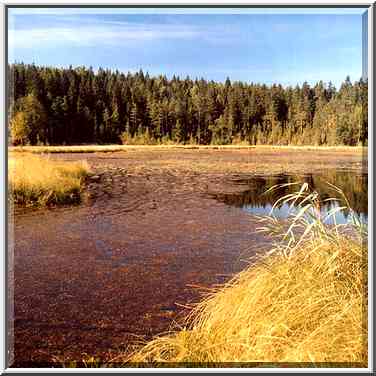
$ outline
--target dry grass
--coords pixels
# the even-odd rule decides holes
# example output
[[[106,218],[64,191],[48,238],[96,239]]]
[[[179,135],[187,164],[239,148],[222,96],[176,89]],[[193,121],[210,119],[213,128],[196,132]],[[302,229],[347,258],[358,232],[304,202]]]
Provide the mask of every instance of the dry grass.
[[[131,355],[118,358],[122,361],[124,366],[147,364],[154,366],[194,365],[199,366],[237,362],[251,362],[255,365],[278,366],[282,364],[301,366],[350,366],[367,367],[367,252],[363,244],[367,231],[354,215],[350,224],[327,227],[317,210],[319,200],[316,192],[308,192],[308,186],[304,185],[296,194],[283,198],[287,202],[300,203],[301,211],[292,215],[288,228],[271,216],[265,219],[260,230],[269,233],[275,240],[275,245],[267,256],[259,256],[256,262],[222,287],[214,291],[195,307],[190,315],[178,330],[153,340]]]
[[[10,191],[11,196],[16,204],[27,206],[43,206],[48,205],[76,203],[80,201],[81,184],[83,179],[87,174],[89,169],[87,163],[82,161],[71,163],[54,161],[44,156],[38,156],[27,153],[18,155],[10,154],[8,163]]]
[[[257,145],[256,148],[260,150],[266,149],[266,150],[270,149],[281,150],[286,150],[319,151],[331,151],[354,152],[360,152],[367,153],[369,147],[365,146],[347,146],[343,145],[333,146],[326,146],[304,145],[300,145],[302,146],[296,145]]]
[[[173,144],[171,145],[85,145],[63,146],[25,146],[9,147],[9,150],[13,152],[49,153],[83,153],[106,152],[128,151],[135,150],[145,150],[182,149],[218,150],[230,150],[241,149],[245,150],[249,149],[264,150],[308,150],[321,151],[319,150],[338,151],[363,152],[368,148],[359,146],[354,147],[348,146],[290,146],[268,145],[259,145],[255,146],[251,145],[187,145]]]

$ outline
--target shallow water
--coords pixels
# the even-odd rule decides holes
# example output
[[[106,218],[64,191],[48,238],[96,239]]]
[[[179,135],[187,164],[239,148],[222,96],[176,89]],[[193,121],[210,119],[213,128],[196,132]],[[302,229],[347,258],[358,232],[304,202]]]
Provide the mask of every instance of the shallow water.
[[[155,150],[108,154],[97,153],[53,155],[54,158],[73,161],[86,159],[101,180],[88,181],[85,190],[87,197],[80,206],[15,212],[13,231],[14,246],[10,250],[14,264],[14,348],[17,367],[57,366],[53,359],[82,359],[83,354],[111,360],[118,352],[123,353],[133,344],[164,332],[189,311],[188,307],[200,300],[207,289],[226,282],[248,265],[253,256],[269,249],[270,241],[261,233],[256,232],[259,223],[255,217],[247,214],[247,210],[266,207],[274,200],[261,194],[271,185],[285,182],[286,175],[268,177],[259,175],[254,179],[248,179],[249,174],[259,171],[281,171],[321,171],[323,165],[331,169],[347,166],[356,172],[365,167],[362,156],[351,153],[305,152],[286,151],[268,152],[167,150],[162,152]],[[367,212],[366,190],[367,182],[361,175],[355,178],[336,170],[330,181],[347,190],[355,209]],[[209,166],[232,166],[237,173],[220,172],[214,169],[212,173],[198,172],[192,167],[204,161]],[[208,197],[208,192],[235,192],[241,192],[239,196],[221,195],[231,206],[224,205]],[[315,174],[312,179],[315,183],[320,180]],[[238,172],[235,166],[242,166]]]
[[[325,223],[330,224],[345,224],[352,220],[352,216],[348,210],[340,210],[332,215],[328,216],[329,211],[336,211],[336,208],[347,206],[344,197],[332,187],[329,185],[332,184],[341,189],[353,211],[353,216],[364,224],[368,223],[368,174],[364,173],[355,173],[352,171],[334,170],[329,171],[323,171],[317,174],[293,175],[285,174],[281,174],[269,176],[255,176],[248,179],[237,179],[234,183],[244,186],[244,190],[236,193],[219,194],[211,195],[216,199],[229,205],[241,208],[247,212],[260,216],[273,214],[276,218],[286,218],[291,214],[296,214],[300,207],[289,206],[291,204],[283,204],[273,208],[274,203],[280,198],[284,196],[295,192],[300,189],[302,183],[308,183],[311,190],[317,191],[320,197],[320,214]],[[268,191],[272,186],[290,184],[292,185],[283,186],[271,191]],[[334,198],[337,201],[325,201],[330,198]]]

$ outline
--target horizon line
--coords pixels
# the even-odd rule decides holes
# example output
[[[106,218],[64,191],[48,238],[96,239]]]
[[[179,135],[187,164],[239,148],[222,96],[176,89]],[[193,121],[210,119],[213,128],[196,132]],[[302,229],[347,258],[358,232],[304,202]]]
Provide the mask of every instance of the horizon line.
[[[183,80],[188,79],[192,81],[198,81],[203,80],[208,83],[212,82],[216,83],[223,84],[229,79],[231,83],[241,83],[251,85],[272,86],[276,85],[285,88],[292,88],[297,86],[299,87],[306,83],[310,86],[314,86],[321,82],[325,85],[330,84],[336,89],[337,89],[336,85],[331,80],[327,81],[323,80],[316,80],[311,84],[306,80],[301,83],[291,84],[284,84],[275,81],[271,83],[256,81],[238,80],[233,79],[228,75],[224,80],[216,80],[198,76],[194,77],[188,74],[177,74],[173,73],[169,79],[168,73],[163,73],[151,74],[148,70],[144,71],[142,67],[135,69],[107,68],[100,66],[98,68],[94,68],[93,66],[77,65],[70,64],[69,66],[48,65],[38,64],[34,62],[30,63],[20,62],[8,62],[8,65],[17,65],[34,66],[40,68],[47,68],[67,70],[71,69],[76,70],[80,68],[91,70],[96,74],[97,74],[99,70],[108,71],[112,74],[117,72],[124,75],[134,75],[141,72],[145,75],[147,75],[151,78],[165,77],[167,80],[171,80],[175,77],[176,79]],[[341,84],[345,82],[348,77],[350,78],[350,82],[353,84],[360,81],[367,82],[369,77],[364,77],[360,75],[359,79],[351,79],[350,73],[341,80]]]

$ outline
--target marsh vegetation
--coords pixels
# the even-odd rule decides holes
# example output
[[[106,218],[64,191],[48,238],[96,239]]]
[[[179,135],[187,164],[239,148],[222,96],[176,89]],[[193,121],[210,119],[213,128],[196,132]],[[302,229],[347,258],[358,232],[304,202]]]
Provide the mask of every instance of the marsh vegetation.
[[[367,212],[365,168],[363,149],[321,149],[309,150],[277,148],[225,148],[127,147],[102,153],[100,149],[61,146],[66,150],[45,155],[46,146],[10,153],[10,183],[20,188],[18,206],[54,204],[52,208],[15,214],[15,353],[18,366],[151,366],[218,365],[276,366],[297,361],[301,365],[320,366],[332,361],[341,366],[350,364],[364,366],[367,357],[365,336],[368,324],[363,320],[367,309],[366,278],[367,260],[366,225],[350,221],[358,210]],[[306,199],[314,221],[303,223],[304,217],[289,216],[283,223],[278,217],[260,224],[259,218],[242,209],[243,204],[266,204],[294,191],[294,186],[285,186],[265,194],[266,189],[276,184],[293,183],[296,179],[321,193],[310,197],[312,191],[304,190],[299,200]],[[315,217],[316,199],[324,200],[333,197],[333,189],[323,190],[326,180],[343,187],[351,202],[355,202],[354,211],[344,208],[349,218],[347,225],[325,226],[322,217]],[[89,197],[79,205],[60,207],[56,204],[69,202],[73,187]],[[259,227],[270,229],[269,233],[255,231]]]
[[[124,366],[127,362],[162,366],[220,366],[224,364],[231,366],[280,366],[284,364],[290,366],[327,366],[331,363],[340,366],[346,365],[363,367],[367,362],[367,265],[366,228],[359,223],[351,208],[346,207],[353,217],[347,225],[327,226],[317,210],[321,199],[316,191],[308,191],[309,185],[305,182],[299,191],[280,198],[285,204],[298,203],[301,207],[300,212],[290,215],[287,227],[282,225],[272,216],[264,217],[259,231],[267,232],[272,238],[272,245],[268,252],[255,256],[248,267],[224,285],[210,292],[204,300],[196,305],[186,320],[169,333],[154,339],[129,357],[123,356]],[[343,229],[351,231],[345,236]]]
[[[53,161],[46,156],[38,156],[27,153],[22,154],[10,154],[8,162],[10,195],[13,201],[17,204],[25,206],[45,206],[57,204],[66,204],[79,203],[81,199],[82,183],[85,176],[87,176],[89,168],[86,162],[82,161],[71,163]]]

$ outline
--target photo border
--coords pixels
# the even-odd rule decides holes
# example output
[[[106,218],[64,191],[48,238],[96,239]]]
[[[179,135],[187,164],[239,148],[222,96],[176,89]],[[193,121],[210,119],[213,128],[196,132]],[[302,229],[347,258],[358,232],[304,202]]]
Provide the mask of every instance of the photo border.
[[[368,126],[369,137],[368,142],[368,173],[371,178],[368,185],[369,221],[371,228],[368,244],[369,250],[373,250],[373,235],[374,227],[373,216],[375,205],[373,198],[373,192],[375,181],[373,170],[374,157],[373,152],[373,146],[376,141],[376,133],[373,129],[373,106],[374,102],[373,89],[375,84],[374,69],[374,63],[375,51],[373,46],[375,31],[373,24],[376,14],[375,2],[354,2],[350,3],[338,2],[325,3],[320,1],[314,3],[305,1],[285,2],[267,1],[257,4],[246,2],[229,3],[227,0],[214,3],[206,3],[199,1],[190,1],[183,4],[174,2],[142,1],[138,3],[128,2],[107,3],[92,1],[83,1],[77,2],[70,0],[63,2],[56,1],[20,2],[14,0],[2,2],[1,13],[4,27],[3,29],[2,48],[4,68],[1,75],[2,89],[1,98],[4,105],[3,127],[4,131],[1,135],[1,141],[3,149],[3,167],[0,174],[2,180],[1,191],[5,211],[2,214],[2,235],[4,250],[3,254],[2,271],[4,283],[4,288],[1,292],[1,297],[4,304],[4,310],[1,314],[2,324],[2,334],[4,349],[1,353],[0,368],[8,373],[20,373],[27,371],[34,373],[55,371],[59,372],[59,369],[45,368],[32,368],[28,369],[18,368],[9,368],[6,352],[9,346],[9,339],[7,339],[11,325],[7,321],[12,310],[7,303],[9,299],[9,268],[11,261],[8,256],[9,242],[12,238],[9,223],[8,180],[8,133],[7,129],[8,109],[7,103],[9,78],[7,73],[8,57],[8,45],[7,41],[8,29],[8,9],[15,8],[163,8],[177,8],[182,9],[201,8],[275,8],[279,9],[300,8],[358,8],[365,7],[368,19]],[[368,330],[368,368],[343,368],[319,368],[314,370],[321,372],[365,372],[374,370],[373,342],[375,334],[375,329],[373,323],[374,302],[373,273],[375,269],[375,259],[372,252],[368,252],[369,289],[373,293],[369,295]],[[147,371],[158,372],[170,372],[181,371],[182,368],[151,368],[142,369],[134,368],[105,369],[105,372],[143,372]],[[256,371],[261,373],[270,372],[271,368],[255,368],[224,368],[225,372],[243,372]],[[273,372],[300,372],[304,369],[308,372],[312,372],[312,368],[300,368],[273,368]],[[190,371],[195,370],[202,372],[216,372],[222,370],[217,368],[189,368]],[[104,372],[104,370],[86,369],[72,369],[67,372]]]

